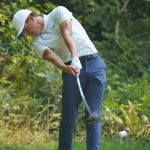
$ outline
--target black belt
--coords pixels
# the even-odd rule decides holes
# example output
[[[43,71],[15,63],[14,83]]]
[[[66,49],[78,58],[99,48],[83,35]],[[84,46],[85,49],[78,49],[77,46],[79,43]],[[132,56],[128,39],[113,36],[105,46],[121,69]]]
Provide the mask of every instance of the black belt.
[[[91,54],[82,56],[79,57],[80,61],[86,60],[89,59],[93,59],[99,56],[99,54],[97,53],[93,53],[95,54]],[[64,63],[67,65],[70,65],[71,63],[71,61],[69,61]]]
[[[97,53],[93,53],[95,54],[84,55],[86,56],[80,56],[79,59],[81,60],[92,59],[97,57],[98,56],[100,55]]]

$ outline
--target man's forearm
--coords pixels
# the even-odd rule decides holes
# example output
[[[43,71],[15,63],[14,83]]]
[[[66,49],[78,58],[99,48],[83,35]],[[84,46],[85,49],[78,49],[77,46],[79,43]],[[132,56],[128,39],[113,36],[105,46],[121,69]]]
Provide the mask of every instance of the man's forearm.
[[[68,73],[71,75],[76,75],[79,71],[75,69],[72,65],[65,65],[61,58],[52,51],[49,49],[47,49],[44,51],[43,58],[44,59],[52,63],[59,68]]]
[[[49,49],[47,49],[44,51],[43,58],[44,59],[52,63],[59,68],[63,70],[64,70],[65,66],[66,66],[60,57],[54,53],[54,52]]]
[[[71,55],[71,57],[79,56],[77,54],[77,53],[74,41],[72,37],[72,35],[70,35],[69,33],[64,36],[64,40],[66,44],[66,45],[70,51]]]

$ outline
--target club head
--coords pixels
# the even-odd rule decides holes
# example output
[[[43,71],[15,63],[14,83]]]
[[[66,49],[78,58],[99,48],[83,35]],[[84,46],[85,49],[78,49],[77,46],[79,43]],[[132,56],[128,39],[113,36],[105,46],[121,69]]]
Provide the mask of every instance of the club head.
[[[98,122],[99,120],[99,116],[97,114],[93,113],[86,119],[85,124],[88,126],[92,125]]]

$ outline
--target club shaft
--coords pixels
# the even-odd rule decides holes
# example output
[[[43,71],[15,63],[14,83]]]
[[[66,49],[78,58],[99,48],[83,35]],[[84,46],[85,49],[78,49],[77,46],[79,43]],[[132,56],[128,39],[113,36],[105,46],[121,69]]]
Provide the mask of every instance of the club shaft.
[[[81,87],[81,82],[80,84],[79,76],[76,76],[77,80],[77,82],[81,96],[85,105],[86,108],[89,114],[93,113],[92,112],[85,98],[85,96]]]

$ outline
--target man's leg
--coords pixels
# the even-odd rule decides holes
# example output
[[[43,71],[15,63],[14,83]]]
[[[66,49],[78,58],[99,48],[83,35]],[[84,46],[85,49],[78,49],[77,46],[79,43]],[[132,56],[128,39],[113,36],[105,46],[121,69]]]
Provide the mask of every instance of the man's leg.
[[[101,108],[103,95],[105,84],[106,83],[98,80],[100,79],[94,79],[90,81],[89,81],[86,87],[86,96],[89,106],[93,112],[97,113],[101,119]],[[101,121],[99,120],[96,124],[89,126],[87,126],[87,150],[100,150],[101,133]],[[87,110],[86,112],[86,118],[88,115]]]
[[[106,78],[106,68],[105,64],[101,58],[100,57],[96,57],[98,58],[91,60],[87,60],[86,65],[86,76],[85,91],[85,95],[90,108],[91,108],[91,110],[99,115],[100,119],[96,124],[89,126],[87,126],[87,150],[100,150],[101,134],[101,111],[103,95],[105,86]],[[86,110],[85,116],[88,117],[88,114]]]
[[[62,113],[60,125],[59,138],[59,150],[72,150],[72,141],[74,129],[74,125],[75,121],[77,115],[78,107],[81,101],[81,97],[78,88],[76,78],[75,76],[72,76],[66,73],[63,73],[63,80],[62,97]]]

